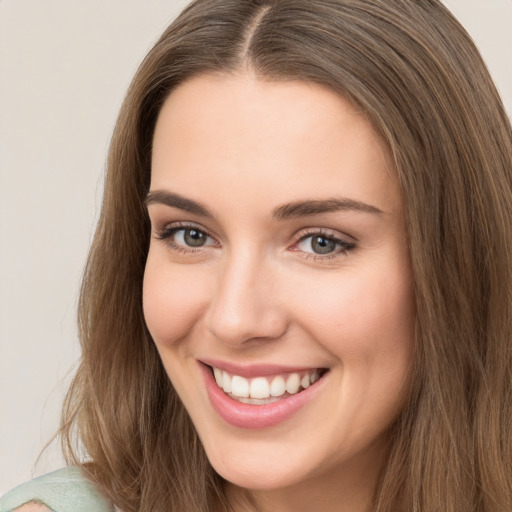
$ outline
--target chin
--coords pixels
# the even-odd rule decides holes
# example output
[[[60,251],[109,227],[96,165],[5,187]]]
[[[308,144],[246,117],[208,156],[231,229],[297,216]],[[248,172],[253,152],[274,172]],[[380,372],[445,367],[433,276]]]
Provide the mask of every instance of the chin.
[[[238,487],[254,490],[274,490],[289,487],[297,484],[307,479],[306,475],[299,471],[301,464],[290,464],[289,460],[287,467],[283,467],[283,461],[276,461],[276,463],[267,460],[258,464],[258,461],[245,461],[235,457],[234,460],[227,458],[223,460],[216,460],[210,459],[210,462],[217,473],[228,482]]]

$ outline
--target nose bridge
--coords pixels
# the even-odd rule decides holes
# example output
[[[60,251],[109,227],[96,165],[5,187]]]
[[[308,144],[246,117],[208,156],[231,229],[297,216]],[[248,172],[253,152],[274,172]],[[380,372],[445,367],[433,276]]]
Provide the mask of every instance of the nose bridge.
[[[271,264],[249,245],[232,250],[224,262],[222,269],[217,277],[216,289],[207,314],[207,326],[211,333],[220,340],[232,344],[238,344],[254,339],[275,338],[280,336],[286,328],[286,322],[284,313],[279,306],[272,279]]]

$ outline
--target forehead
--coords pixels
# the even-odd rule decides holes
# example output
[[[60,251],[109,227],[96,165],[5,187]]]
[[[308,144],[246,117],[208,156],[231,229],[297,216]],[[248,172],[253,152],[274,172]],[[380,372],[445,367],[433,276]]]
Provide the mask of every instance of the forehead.
[[[155,131],[153,143],[151,188],[171,189],[179,193],[204,195],[215,186],[219,201],[224,190],[232,200],[234,192],[239,201],[247,205],[254,196],[263,194],[273,201],[312,199],[341,195],[370,202],[384,211],[394,210],[400,206],[400,192],[387,147],[366,116],[340,95],[325,87],[313,83],[294,81],[264,81],[248,74],[236,75],[199,75],[185,82],[172,92],[160,112]]]

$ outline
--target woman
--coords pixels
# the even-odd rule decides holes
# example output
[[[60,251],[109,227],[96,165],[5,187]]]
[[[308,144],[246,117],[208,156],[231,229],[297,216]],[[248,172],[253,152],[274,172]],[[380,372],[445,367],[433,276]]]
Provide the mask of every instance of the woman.
[[[61,431],[70,463],[82,468],[77,485],[88,485],[82,473],[121,511],[198,510],[502,511],[512,508],[511,460],[512,190],[512,139],[510,125],[492,81],[467,34],[439,2],[336,0],[223,1],[199,0],[190,5],[163,35],[138,70],[122,109],[111,146],[102,213],[84,278],[80,306],[83,360],[68,396]]]

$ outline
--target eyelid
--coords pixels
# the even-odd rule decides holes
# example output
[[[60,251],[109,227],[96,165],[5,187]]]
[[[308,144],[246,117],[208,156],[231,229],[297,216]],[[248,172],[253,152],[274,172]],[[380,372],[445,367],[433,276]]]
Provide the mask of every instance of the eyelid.
[[[317,234],[329,238],[338,239],[348,244],[355,244],[359,241],[354,237],[330,228],[318,227],[310,227],[299,230],[294,236],[294,243],[298,242],[309,236]]]
[[[195,229],[202,232],[215,239],[217,237],[211,234],[210,230],[206,228],[200,224],[192,221],[171,221],[173,222],[162,223],[162,225],[153,227],[155,233],[160,234],[164,234],[173,230],[182,229]]]

